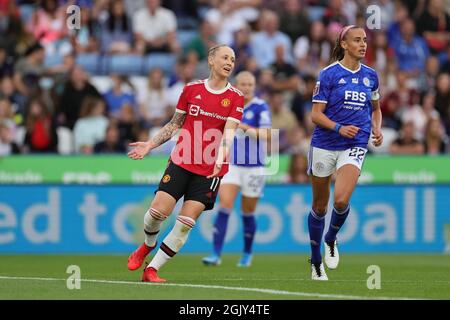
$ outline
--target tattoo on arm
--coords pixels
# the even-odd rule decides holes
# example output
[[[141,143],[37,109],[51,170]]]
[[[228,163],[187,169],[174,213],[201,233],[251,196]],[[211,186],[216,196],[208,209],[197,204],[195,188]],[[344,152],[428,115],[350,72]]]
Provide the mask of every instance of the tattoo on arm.
[[[158,131],[158,132],[152,139],[153,144],[157,147],[169,140],[170,140],[176,131],[182,126],[184,122],[186,117],[186,113],[175,112],[174,116],[172,118],[169,123],[168,123],[162,128]]]

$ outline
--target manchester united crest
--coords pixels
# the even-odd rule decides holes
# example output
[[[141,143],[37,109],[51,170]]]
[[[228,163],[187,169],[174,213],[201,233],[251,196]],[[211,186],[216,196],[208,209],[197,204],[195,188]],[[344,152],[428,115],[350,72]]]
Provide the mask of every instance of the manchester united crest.
[[[171,178],[169,174],[168,174],[164,175],[164,176],[162,180],[163,183],[165,183],[169,182]]]
[[[230,99],[226,98],[221,101],[221,105],[224,107],[228,107],[231,103]]]

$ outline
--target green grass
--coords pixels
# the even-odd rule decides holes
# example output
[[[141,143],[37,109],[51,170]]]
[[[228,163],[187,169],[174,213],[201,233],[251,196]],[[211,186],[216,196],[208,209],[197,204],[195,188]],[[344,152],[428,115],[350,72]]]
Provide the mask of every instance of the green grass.
[[[127,256],[85,255],[0,255],[0,300],[7,299],[167,299],[175,300],[184,299],[194,300],[223,299],[241,300],[246,299],[262,300],[267,299],[305,299],[344,298],[348,295],[354,298],[375,298],[380,297],[411,298],[450,299],[450,255],[427,254],[419,255],[395,254],[389,255],[371,254],[345,254],[341,256],[341,262],[338,270],[326,270],[330,281],[326,282],[314,282],[310,280],[310,272],[306,255],[256,254],[251,268],[239,268],[235,266],[238,259],[238,255],[224,255],[221,267],[206,267],[201,264],[201,255],[193,255],[180,253],[159,272],[160,276],[168,279],[168,285],[141,284],[141,270],[131,272],[126,269]],[[78,265],[81,269],[81,278],[111,281],[122,281],[127,283],[81,282],[81,290],[67,290],[65,279],[70,275],[65,272],[69,265]],[[368,290],[366,283],[370,275],[366,273],[368,265],[378,265],[381,270],[381,289]],[[238,287],[277,290],[268,292],[254,291],[240,291],[236,289],[212,288],[208,286]],[[40,280],[1,278],[2,277],[33,277],[62,279],[48,281]],[[329,297],[317,296],[302,296],[304,293],[334,295]],[[207,287],[192,287],[188,285],[204,285]],[[294,293],[290,295],[286,291]]]

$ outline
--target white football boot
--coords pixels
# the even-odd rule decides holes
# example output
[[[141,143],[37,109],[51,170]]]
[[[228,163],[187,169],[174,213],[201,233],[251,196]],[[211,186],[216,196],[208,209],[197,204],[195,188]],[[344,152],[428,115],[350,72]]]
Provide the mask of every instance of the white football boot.
[[[337,246],[337,242],[336,240],[332,243],[330,243],[324,242],[325,246],[325,263],[329,269],[335,269],[338,267],[339,261],[339,254]]]
[[[311,263],[311,278],[312,280],[327,281],[328,279],[327,274],[326,276],[325,269],[323,263],[317,264],[315,264]]]

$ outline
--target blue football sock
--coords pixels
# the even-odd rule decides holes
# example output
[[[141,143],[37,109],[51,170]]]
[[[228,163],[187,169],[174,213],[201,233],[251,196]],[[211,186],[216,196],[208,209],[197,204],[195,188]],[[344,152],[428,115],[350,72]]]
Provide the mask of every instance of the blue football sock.
[[[252,247],[254,238],[256,231],[256,220],[254,216],[255,215],[243,215],[244,235],[244,253],[250,254],[252,251]]]
[[[328,242],[333,242],[336,240],[336,236],[338,232],[344,223],[348,215],[350,210],[350,206],[348,206],[344,211],[340,212],[335,209],[337,208],[333,208],[330,224],[327,232],[325,235],[325,241]]]
[[[227,228],[229,218],[231,211],[232,210],[221,208],[220,208],[217,215],[214,225],[213,242],[214,249],[214,253],[218,256],[220,256],[222,251],[223,246]]]
[[[308,217],[308,225],[310,238],[311,252],[311,263],[322,263],[321,248],[321,242],[324,228],[325,224],[325,216],[321,217],[316,214],[312,209]]]

